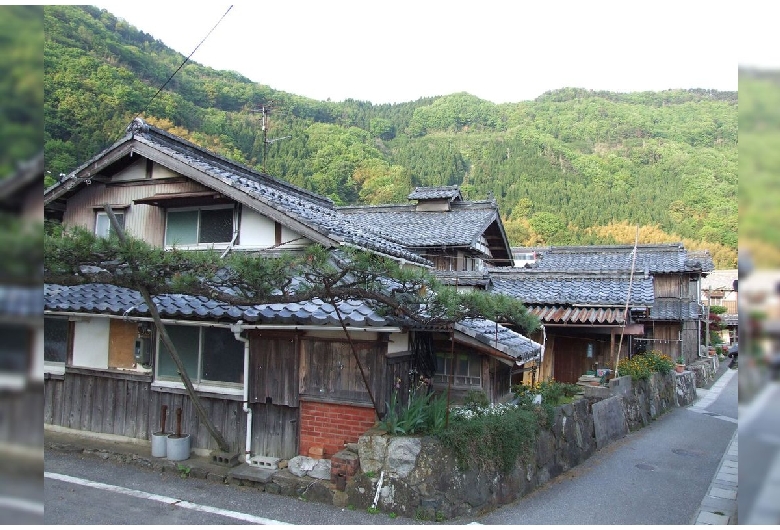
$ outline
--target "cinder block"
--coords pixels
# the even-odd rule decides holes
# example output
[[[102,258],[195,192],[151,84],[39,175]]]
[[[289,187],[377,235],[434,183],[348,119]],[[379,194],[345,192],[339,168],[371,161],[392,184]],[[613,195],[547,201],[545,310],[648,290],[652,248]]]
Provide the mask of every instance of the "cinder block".
[[[265,469],[274,470],[279,469],[278,464],[281,459],[276,457],[260,456],[253,456],[248,463],[253,466],[259,467]]]

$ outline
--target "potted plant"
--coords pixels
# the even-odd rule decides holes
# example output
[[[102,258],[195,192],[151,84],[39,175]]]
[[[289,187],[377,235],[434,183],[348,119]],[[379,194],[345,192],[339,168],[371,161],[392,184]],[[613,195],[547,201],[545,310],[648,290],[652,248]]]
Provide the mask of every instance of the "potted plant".
[[[676,359],[675,371],[678,373],[682,373],[685,369],[685,358],[681,356]]]

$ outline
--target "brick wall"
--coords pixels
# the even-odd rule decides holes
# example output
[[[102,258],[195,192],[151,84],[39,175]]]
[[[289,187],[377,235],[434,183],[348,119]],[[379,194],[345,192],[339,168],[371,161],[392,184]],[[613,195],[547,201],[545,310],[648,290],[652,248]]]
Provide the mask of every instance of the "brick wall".
[[[357,443],[359,436],[375,425],[375,414],[372,407],[363,407],[347,405],[301,401],[300,441],[299,451],[301,455],[308,455],[311,446],[318,446],[324,449],[324,458],[329,458],[343,449],[345,443]]]

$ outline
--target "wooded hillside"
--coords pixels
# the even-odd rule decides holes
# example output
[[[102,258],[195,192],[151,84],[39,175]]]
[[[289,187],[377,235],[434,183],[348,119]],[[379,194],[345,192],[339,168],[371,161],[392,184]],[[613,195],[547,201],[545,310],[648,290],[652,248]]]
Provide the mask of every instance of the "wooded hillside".
[[[414,185],[460,184],[468,199],[496,198],[513,245],[633,243],[638,223],[641,242],[683,241],[690,249],[709,248],[718,267],[736,267],[737,222],[737,93],[698,89],[624,94],[567,88],[547,93],[532,101],[499,105],[462,93],[398,104],[375,105],[364,101],[318,101],[272,89],[234,72],[219,71],[189,62],[156,98],[151,98],[185,58],[151,36],[104,11],[91,7],[45,6],[45,120],[46,168],[53,175],[66,173],[123,135],[124,129],[135,115],[203,146],[333,199],[338,204],[403,202]],[[260,107],[270,107],[267,154],[264,161]]]

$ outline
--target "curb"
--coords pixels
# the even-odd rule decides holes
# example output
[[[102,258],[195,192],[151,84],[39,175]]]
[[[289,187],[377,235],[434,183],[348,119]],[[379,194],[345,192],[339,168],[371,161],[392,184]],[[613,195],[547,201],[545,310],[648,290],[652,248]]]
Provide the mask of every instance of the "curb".
[[[716,473],[700,506],[693,518],[692,524],[719,525],[738,524],[738,506],[737,502],[738,490],[738,430],[736,428],[721,460]],[[736,370],[728,370],[720,376],[702,398],[696,401],[689,409],[695,412],[704,412],[717,398],[728,383],[736,374]],[[731,418],[720,417],[721,419],[733,421]]]
[[[700,508],[695,515],[693,524],[723,525],[730,524],[737,524],[738,464],[738,433],[736,430],[721,461],[717,472],[701,504]]]

